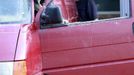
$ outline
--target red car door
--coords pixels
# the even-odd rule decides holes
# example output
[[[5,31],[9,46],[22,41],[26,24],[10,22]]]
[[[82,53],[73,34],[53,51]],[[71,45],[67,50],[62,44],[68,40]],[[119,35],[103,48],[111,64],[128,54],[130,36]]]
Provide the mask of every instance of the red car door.
[[[134,75],[133,69],[134,67],[134,60],[133,62],[134,54],[134,46],[133,25],[133,17],[122,18],[106,20],[78,23],[69,24],[68,26],[61,27],[55,28],[41,29],[39,30],[39,34],[41,42],[41,53],[42,57],[43,73],[47,74],[48,75],[90,75],[88,74],[95,75]]]

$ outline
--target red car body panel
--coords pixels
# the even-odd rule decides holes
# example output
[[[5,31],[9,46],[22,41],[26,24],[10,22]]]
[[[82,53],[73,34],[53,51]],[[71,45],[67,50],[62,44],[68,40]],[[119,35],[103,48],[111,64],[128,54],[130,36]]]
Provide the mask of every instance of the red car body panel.
[[[41,48],[39,35],[38,30],[35,30],[31,28],[31,31],[27,34],[29,35],[28,38],[29,36],[28,41],[29,39],[28,43],[28,47],[27,60],[26,61],[28,62],[27,66],[28,70],[28,75],[33,75],[42,71],[42,58],[41,54],[42,56],[41,52]]]
[[[20,25],[11,24],[3,25],[4,24],[0,25],[0,46],[1,44],[0,48],[1,46],[0,51],[1,49],[0,54],[0,61],[10,61],[14,60],[16,48],[16,44],[17,42],[18,36],[20,29]]]
[[[79,65],[88,64],[101,62],[105,62],[123,60],[130,59],[134,57],[132,36],[133,36],[132,29],[131,27],[132,23],[130,22],[122,24],[120,23],[123,22],[119,20],[117,25],[114,21],[110,21],[104,24],[105,23],[95,22],[97,23],[92,23],[92,25],[84,25],[84,24],[80,26],[61,27],[61,28],[50,29],[40,30],[40,35],[42,52],[43,56],[44,66],[45,69],[61,67]],[[115,29],[110,29],[113,28]]]
[[[128,61],[125,61],[121,62],[123,61],[119,62],[120,61],[116,62],[105,63],[103,64],[104,63],[86,65],[72,67],[60,68],[61,69],[48,70],[44,71],[47,73],[45,74],[52,75],[132,75],[134,74],[133,69],[134,65],[134,61],[130,61],[132,60]]]

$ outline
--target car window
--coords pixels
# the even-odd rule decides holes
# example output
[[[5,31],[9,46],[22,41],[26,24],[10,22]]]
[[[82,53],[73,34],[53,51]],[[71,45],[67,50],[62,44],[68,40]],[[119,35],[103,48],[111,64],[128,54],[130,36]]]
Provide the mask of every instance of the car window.
[[[60,25],[63,26],[67,24],[68,25],[79,25],[81,23],[86,23],[91,21],[91,22],[95,21],[94,22],[110,20],[116,19],[120,19],[129,18],[131,16],[130,9],[130,0],[67,0],[65,1],[60,4],[61,3],[56,1],[53,3],[59,7],[61,11],[60,10],[62,17],[63,15],[62,21]],[[49,28],[54,26],[54,25],[50,25],[45,22],[47,19],[43,17],[48,15],[43,15],[46,14],[46,12],[42,12],[43,16],[40,16],[44,18],[40,18],[41,29],[42,28],[48,27],[47,26],[47,25],[51,26]],[[52,23],[50,24],[56,24],[54,23]],[[61,5],[66,4],[63,6]],[[57,26],[57,24],[58,24],[60,23],[56,23]],[[50,20],[52,20],[51,17]],[[46,11],[45,8],[44,10]],[[58,0],[60,1],[62,0]],[[66,17],[67,15],[67,19]],[[55,20],[57,20],[56,18]]]
[[[98,18],[101,19],[106,19],[111,18],[120,17],[120,1],[118,0],[95,0],[96,2],[96,3],[98,10]]]
[[[31,4],[30,0],[0,0],[0,23],[6,23],[17,22],[15,23],[20,22],[24,22],[25,23],[29,22],[31,17],[30,18],[31,14],[30,16],[31,12],[30,8],[31,10],[30,2]]]

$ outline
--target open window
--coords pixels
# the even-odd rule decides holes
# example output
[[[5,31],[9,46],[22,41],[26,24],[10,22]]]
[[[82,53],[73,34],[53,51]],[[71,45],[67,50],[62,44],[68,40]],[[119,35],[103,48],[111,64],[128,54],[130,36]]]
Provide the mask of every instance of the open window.
[[[108,19],[117,18],[124,17],[125,18],[130,16],[130,0],[94,0],[95,2],[96,8],[97,6],[97,12],[96,10],[97,14],[97,19],[99,20],[104,19]],[[92,20],[87,20],[90,21]]]
[[[117,18],[121,18],[121,17],[125,18],[130,17],[130,0],[94,0],[95,1],[95,4],[97,8],[96,14],[97,13],[97,20],[108,19]],[[92,20],[89,19],[88,21],[92,21],[96,20],[96,19]],[[91,12],[95,13],[94,10]],[[77,8],[79,6],[78,4]],[[92,1],[94,1],[92,0],[90,0]]]
[[[96,11],[94,10],[88,10],[88,12],[90,12],[90,16],[90,17],[94,17],[93,19],[85,20],[86,22],[89,21],[101,20],[106,19],[121,18],[126,18],[130,17],[130,0],[92,0],[91,1],[95,1],[94,2],[93,4],[87,3],[88,7],[83,8],[86,9],[88,9],[89,6],[89,9],[95,7],[96,7]],[[80,21],[79,18],[80,15],[79,12],[83,12],[82,10],[78,10],[79,6],[82,6],[79,4],[83,2],[78,3],[78,1],[81,1],[79,0],[52,0],[53,2],[56,6],[56,11],[51,11],[49,9],[49,12],[52,14],[53,12],[53,15],[50,16],[54,17],[52,19],[53,22],[56,22],[53,20],[59,20],[59,18],[61,18],[63,19],[60,19],[60,26],[64,25],[64,23],[68,23],[70,24],[79,22],[80,23],[85,21]],[[46,26],[52,27],[56,25],[59,25],[58,23],[49,23],[49,25],[42,23],[41,24],[41,26],[44,28]],[[46,18],[42,16],[39,17],[41,17],[40,21],[42,22],[47,20],[46,19]],[[52,16],[56,14],[57,12],[57,15],[61,15],[57,17],[57,19],[54,18],[56,17]],[[43,11],[41,15],[42,15],[47,11],[44,11],[45,9]],[[91,16],[95,14],[92,14],[91,13],[97,13],[94,15],[97,15],[95,16]],[[55,7],[51,6],[52,8],[51,10],[53,10],[53,8]],[[51,21],[51,18],[49,18],[49,21]],[[49,0],[48,1],[46,0],[47,4],[49,1]],[[86,1],[90,1],[91,0],[89,0]],[[48,15],[50,14],[48,13],[47,13]],[[64,22],[65,20],[67,22]],[[83,1],[85,0],[80,0]],[[84,18],[86,17],[85,15]],[[83,3],[82,5],[84,5]],[[61,22],[62,20],[63,22]],[[50,25],[52,26],[49,26]]]

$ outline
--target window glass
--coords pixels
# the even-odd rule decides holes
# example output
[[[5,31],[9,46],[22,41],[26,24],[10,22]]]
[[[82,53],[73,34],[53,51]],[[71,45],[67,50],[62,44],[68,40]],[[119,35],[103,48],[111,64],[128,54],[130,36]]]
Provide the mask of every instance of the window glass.
[[[125,17],[130,15],[129,8],[129,0],[95,0],[98,10],[97,14],[98,12],[98,18],[101,19],[106,19],[120,17]]]
[[[99,12],[100,11],[119,11],[120,9],[120,4],[119,0],[95,0],[96,3],[98,7]]]
[[[97,5],[98,11],[98,18],[100,19],[104,19],[111,18],[120,17],[120,1],[118,0],[95,0]]]
[[[31,10],[30,4],[30,0],[0,0],[0,23],[8,23],[15,22],[19,22],[23,23],[21,22],[27,23],[31,21],[31,14],[30,16],[31,12],[30,8]]]

